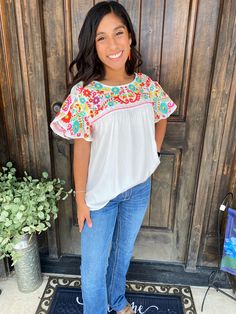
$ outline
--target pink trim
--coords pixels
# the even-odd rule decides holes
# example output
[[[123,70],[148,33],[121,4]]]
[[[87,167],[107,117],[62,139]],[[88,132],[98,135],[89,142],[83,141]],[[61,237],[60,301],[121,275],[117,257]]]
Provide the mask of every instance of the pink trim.
[[[144,102],[140,104],[121,108],[114,109],[106,113],[105,113],[97,118],[95,119],[91,122],[92,124],[101,118],[115,111],[122,110],[129,110],[127,109],[138,107],[145,104],[152,104],[152,102],[148,101],[146,102]]]

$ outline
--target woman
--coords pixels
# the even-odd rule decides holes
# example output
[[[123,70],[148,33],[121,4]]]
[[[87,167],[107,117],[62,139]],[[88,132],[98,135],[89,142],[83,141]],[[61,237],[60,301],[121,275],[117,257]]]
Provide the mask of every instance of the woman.
[[[84,314],[107,314],[108,305],[119,314],[129,314],[134,313],[125,296],[125,289],[126,277],[136,238],[143,220],[150,196],[151,184],[151,176],[160,163],[159,155],[166,130],[167,118],[176,109],[176,105],[163,90],[160,85],[145,74],[135,72],[136,67],[141,65],[141,57],[136,48],[136,38],[130,18],[122,5],[114,1],[103,1],[91,8],[86,17],[79,36],[79,53],[70,66],[70,71],[75,64],[77,71],[73,81],[71,90],[60,111],[50,125],[54,132],[67,139],[74,139],[74,150],[73,167],[79,229],[81,233],[81,267],[82,293],[84,308]]]

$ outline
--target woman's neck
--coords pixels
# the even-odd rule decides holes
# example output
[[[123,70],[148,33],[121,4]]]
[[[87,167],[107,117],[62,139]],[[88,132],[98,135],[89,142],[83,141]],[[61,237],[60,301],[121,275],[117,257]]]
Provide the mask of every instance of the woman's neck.
[[[129,75],[125,72],[124,71],[120,72],[116,71],[110,71],[105,73],[105,76],[103,80],[101,80],[101,84],[102,83],[110,85],[122,85],[130,82],[134,79],[134,75]]]

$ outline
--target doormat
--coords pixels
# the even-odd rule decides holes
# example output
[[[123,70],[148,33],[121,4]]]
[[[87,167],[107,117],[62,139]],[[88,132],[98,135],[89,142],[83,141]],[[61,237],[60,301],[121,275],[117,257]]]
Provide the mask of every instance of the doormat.
[[[197,314],[194,304],[190,286],[186,286],[166,285],[147,282],[136,282],[126,281],[126,298],[131,305],[135,313],[136,314]],[[40,302],[35,314],[83,314],[83,304],[81,290],[81,278],[79,277],[74,278],[49,276],[49,278]],[[108,314],[115,314],[116,312],[112,310],[108,306]]]

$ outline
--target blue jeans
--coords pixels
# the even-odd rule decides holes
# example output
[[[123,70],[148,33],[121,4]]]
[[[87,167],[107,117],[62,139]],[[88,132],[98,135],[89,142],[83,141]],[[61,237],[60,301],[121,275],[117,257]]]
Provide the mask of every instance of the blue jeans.
[[[82,291],[84,314],[107,314],[107,310],[121,311],[128,303],[125,294],[126,276],[129,266],[136,238],[141,226],[143,220],[150,196],[151,186],[151,176],[146,181],[131,188],[117,196],[101,209],[96,211],[90,211],[92,223],[92,228],[89,228],[86,221],[81,234],[81,269]]]

